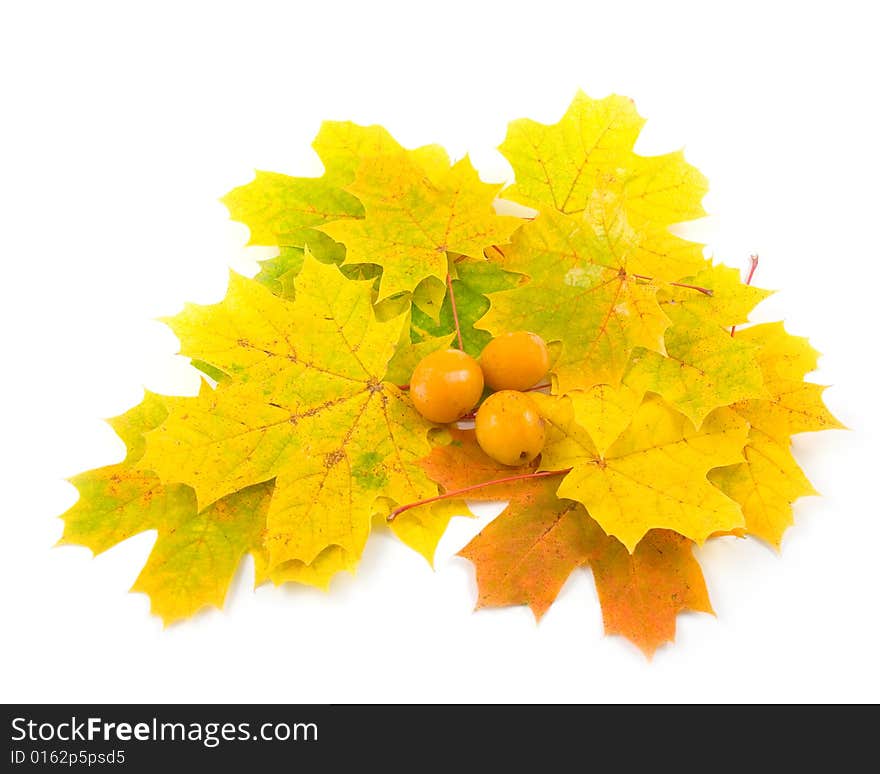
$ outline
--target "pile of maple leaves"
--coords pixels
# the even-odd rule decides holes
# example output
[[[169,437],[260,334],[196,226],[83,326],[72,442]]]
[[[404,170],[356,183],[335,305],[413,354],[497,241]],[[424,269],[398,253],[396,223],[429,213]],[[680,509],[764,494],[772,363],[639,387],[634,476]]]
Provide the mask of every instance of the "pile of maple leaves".
[[[215,306],[188,306],[169,322],[186,354],[206,376],[198,397],[145,396],[144,402],[110,423],[128,447],[125,461],[72,478],[81,498],[66,514],[62,543],[86,545],[97,553],[141,531],[155,529],[159,537],[133,589],[150,595],[153,611],[170,623],[209,605],[221,606],[239,561],[253,554],[257,584],[294,582],[326,587],[334,573],[355,568],[373,525],[394,512],[390,527],[403,542],[430,559],[452,515],[468,515],[465,500],[508,500],[507,508],[461,552],[476,565],[480,605],[528,605],[540,618],[573,570],[587,565],[594,576],[607,632],[625,635],[648,654],[673,636],[678,611],[712,609],[692,547],[718,535],[753,535],[778,547],[797,497],[815,493],[789,451],[791,434],[840,426],[821,402],[822,388],[803,379],[816,365],[816,351],[775,322],[733,330],[768,293],[742,282],[738,271],[705,260],[702,246],[672,234],[669,225],[701,217],[706,180],[679,152],[645,158],[632,151],[643,122],[628,98],[591,99],[580,92],[557,125],[514,120],[501,147],[517,178],[508,188],[482,182],[467,157],[453,164],[438,145],[405,150],[381,127],[325,121],[314,143],[326,169],[318,179],[263,172],[224,198],[232,217],[250,227],[251,243],[279,248],[254,279],[232,273],[226,298]],[[415,363],[432,350],[458,345],[476,357],[494,334],[530,330],[552,344],[550,389],[533,394],[550,431],[543,455],[527,469],[503,468],[482,453],[470,428],[437,428],[417,414],[405,389]],[[499,197],[534,209],[534,217],[499,215]]]

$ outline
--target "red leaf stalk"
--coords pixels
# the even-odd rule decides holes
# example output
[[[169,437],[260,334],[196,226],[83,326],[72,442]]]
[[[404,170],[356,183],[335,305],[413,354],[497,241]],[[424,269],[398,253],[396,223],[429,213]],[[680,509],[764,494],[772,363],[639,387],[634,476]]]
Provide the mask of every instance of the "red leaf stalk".
[[[571,467],[559,470],[534,472],[509,476],[472,485],[455,490],[451,490],[435,496],[403,505],[393,510],[387,518],[388,523],[394,520],[397,516],[411,509],[438,501],[463,495],[486,487],[518,481],[535,479],[566,474],[571,471]]]

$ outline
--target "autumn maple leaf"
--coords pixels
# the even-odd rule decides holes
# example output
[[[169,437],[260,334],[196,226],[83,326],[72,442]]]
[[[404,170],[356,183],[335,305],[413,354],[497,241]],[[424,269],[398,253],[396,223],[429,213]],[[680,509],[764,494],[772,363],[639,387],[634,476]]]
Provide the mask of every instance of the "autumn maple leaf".
[[[263,542],[269,503],[275,482],[269,481],[235,492],[199,510],[193,489],[185,484],[164,484],[155,473],[142,467],[146,434],[160,425],[180,399],[148,392],[141,404],[109,422],[127,446],[125,461],[80,474],[70,480],[79,492],[79,501],[63,515],[64,529],[59,545],[84,545],[97,555],[134,535],[153,529],[158,533],[157,541],[131,590],[149,595],[152,609],[167,624],[189,617],[207,606],[221,607],[241,559],[249,552],[255,559],[255,584],[295,582],[326,588],[334,574],[343,570],[352,571],[358,560],[334,545],[326,549],[310,564],[292,560],[271,569]],[[419,550],[428,528],[436,528],[436,511],[419,514],[424,523],[405,518],[394,529],[413,538],[409,543]]]
[[[170,322],[187,355],[209,363],[231,376],[213,391],[182,402],[148,438],[144,463],[164,480],[185,483],[194,488],[200,507],[258,482],[276,480],[267,516],[265,542],[271,569],[293,560],[309,564],[329,546],[338,546],[349,555],[360,556],[379,496],[398,503],[427,496],[437,490],[414,463],[430,449],[426,437],[431,425],[421,418],[398,387],[382,381],[406,317],[379,322],[373,312],[370,283],[348,280],[333,266],[324,265],[306,255],[293,303],[274,296],[257,283],[233,274],[225,301],[210,307],[190,307]]]
[[[426,176],[422,168],[405,155],[396,154],[365,158],[358,167],[354,183],[347,188],[365,206],[364,220],[342,220],[322,226],[322,231],[346,246],[346,264],[376,264],[383,267],[378,300],[406,292],[414,292],[421,283],[430,281],[435,301],[444,295],[449,267],[447,253],[452,252],[482,260],[486,249],[506,242],[520,223],[518,218],[497,215],[492,205],[501,186],[483,183],[466,157],[442,173]]]
[[[698,426],[712,410],[744,399],[765,397],[764,378],[760,367],[758,348],[741,336],[730,337],[730,327],[747,321],[749,312],[770,292],[742,284],[737,271],[723,266],[713,266],[690,278],[695,286],[710,289],[711,295],[669,284],[659,293],[659,304],[673,323],[664,333],[665,354],[643,349],[635,353],[624,378],[628,385],[638,390],[657,392]]]
[[[685,161],[681,151],[647,158],[632,151],[644,123],[630,98],[615,95],[595,101],[579,90],[561,121],[548,126],[525,118],[510,122],[507,137],[499,148],[513,167],[517,181],[504,191],[505,197],[539,208],[577,216],[587,214],[598,192],[606,198],[611,195],[621,203],[630,220],[663,226],[700,217],[705,214],[701,201],[708,188],[705,176]]]
[[[445,295],[436,320],[413,304],[410,337],[413,342],[421,342],[449,335],[455,335],[455,344],[475,358],[492,338],[490,333],[477,326],[490,307],[489,294],[516,287],[521,277],[506,270],[496,262],[480,260],[466,260],[460,255],[451,267],[451,291]],[[453,297],[455,301],[455,311],[452,305]]]
[[[164,484],[155,474],[140,465],[145,445],[144,435],[162,423],[178,399],[147,393],[143,403],[109,422],[126,444],[128,454],[123,462],[80,474],[71,479],[81,498],[63,517],[65,524],[60,544],[86,546],[97,554],[134,535],[149,530],[157,530],[158,537],[145,566],[131,589],[150,595],[152,610],[167,623],[190,616],[206,605],[222,606],[228,587],[243,555],[258,549],[272,486],[270,481],[220,499],[199,512],[193,490],[184,484]],[[257,582],[263,582],[267,577],[258,573]]]
[[[547,341],[562,341],[563,350],[553,369],[559,392],[595,384],[619,382],[634,349],[638,346],[663,351],[663,334],[670,322],[656,301],[657,287],[646,284],[629,273],[626,255],[617,253],[605,234],[595,232],[587,222],[546,211],[522,227],[496,260],[505,270],[521,274],[528,279],[516,288],[490,293],[491,308],[478,324],[494,335],[513,330],[530,330],[540,335]]]
[[[818,354],[805,339],[788,334],[780,322],[748,327],[737,332],[736,338],[745,344],[758,347],[758,359],[763,375],[767,398],[747,400],[733,404],[732,409],[748,421],[751,427],[742,462],[709,472],[712,482],[742,506],[747,532],[763,539],[778,549],[785,531],[793,522],[792,503],[800,497],[817,494],[791,453],[791,435],[798,433],[843,427],[824,405],[822,397],[825,387],[804,381],[804,377],[817,367]]]
[[[479,324],[494,334],[524,327],[562,345],[562,353],[554,367],[557,393],[602,384],[617,385],[623,375],[636,392],[656,391],[698,425],[714,408],[763,395],[763,382],[753,346],[728,336],[729,327],[745,321],[748,312],[767,293],[744,285],[732,270],[709,266],[702,258],[700,246],[670,234],[668,225],[704,215],[700,201],[706,190],[705,179],[677,153],[642,158],[631,150],[643,123],[629,99],[615,96],[595,101],[580,92],[559,123],[548,126],[524,119],[512,123],[502,149],[514,167],[518,179],[503,195],[541,208],[537,219],[521,229],[513,244],[503,250],[500,264],[525,276],[522,286],[490,295],[492,307]]]
[[[354,181],[357,168],[363,158],[377,156],[403,156],[427,173],[438,174],[449,167],[448,155],[440,146],[431,145],[407,151],[381,126],[362,126],[349,122],[324,121],[312,145],[326,168],[321,177],[298,177],[258,170],[254,180],[229,192],[222,200],[233,218],[247,226],[250,232],[249,244],[279,247],[279,256],[264,261],[256,279],[278,294],[290,297],[293,291],[293,280],[300,271],[306,246],[313,255],[326,262],[341,263],[345,256],[345,248],[317,229],[324,224],[345,219],[358,219],[364,217],[364,209],[357,197],[343,189]]]
[[[570,574],[583,565],[592,567],[607,633],[624,635],[650,656],[661,644],[674,638],[676,615],[685,610],[712,612],[701,570],[691,551],[692,542],[668,530],[652,530],[631,553],[616,539],[605,534],[580,503],[556,495],[560,477],[529,478],[534,468],[510,469],[493,462],[479,447],[471,430],[453,430],[451,444],[436,447],[421,465],[448,493],[467,488],[467,498],[474,500],[508,499],[508,506],[459,553],[475,565],[479,590],[477,607],[528,605],[539,620],[553,603]],[[499,479],[514,479],[518,474],[524,478],[488,486],[478,486]]]
[[[578,423],[576,409],[581,395],[575,393],[565,397],[534,396],[542,414],[552,429],[543,453],[541,467],[547,469],[571,469],[559,485],[558,494],[582,503],[607,533],[617,537],[631,552],[649,530],[656,528],[670,529],[701,544],[715,532],[732,530],[744,524],[740,506],[709,483],[705,475],[713,468],[742,461],[742,453],[749,431],[748,424],[731,409],[718,409],[696,431],[685,416],[670,408],[660,397],[648,395],[634,411],[629,424],[604,453],[600,453],[586,428]]]

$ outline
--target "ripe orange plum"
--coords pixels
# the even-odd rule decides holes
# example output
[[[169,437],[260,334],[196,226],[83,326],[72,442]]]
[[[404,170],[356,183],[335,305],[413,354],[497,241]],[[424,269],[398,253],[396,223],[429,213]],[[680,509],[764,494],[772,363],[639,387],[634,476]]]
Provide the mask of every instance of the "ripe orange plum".
[[[410,393],[415,407],[424,418],[437,423],[447,423],[455,421],[475,407],[481,397],[484,386],[483,374],[478,364],[472,357],[457,349],[448,349],[433,352],[423,358],[414,369],[410,383]]]
[[[519,331],[500,335],[491,340],[481,353],[480,362],[487,385],[494,390],[524,390],[536,385],[546,376],[549,366],[549,354],[544,340],[536,334],[525,331]]]
[[[542,450],[545,440],[545,425],[533,400],[526,394],[510,390],[502,390],[491,395],[483,402],[476,415],[475,424],[477,442],[485,453],[496,461],[509,466],[522,466],[533,460]]]

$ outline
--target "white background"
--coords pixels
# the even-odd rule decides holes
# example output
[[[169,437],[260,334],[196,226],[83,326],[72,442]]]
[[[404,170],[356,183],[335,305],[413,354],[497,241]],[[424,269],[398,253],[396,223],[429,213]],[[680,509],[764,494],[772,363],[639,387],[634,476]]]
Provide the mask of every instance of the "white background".
[[[878,57],[871,3],[788,3],[458,2],[393,4],[373,2],[189,3],[4,2],[0,14],[0,198],[0,265],[2,596],[0,701],[421,701],[880,701],[878,670],[878,324]],[[253,274],[258,253],[242,247],[247,232],[229,220],[217,198],[261,168],[300,174],[321,173],[309,144],[323,117],[385,124],[406,146],[440,141],[456,158],[469,151],[485,179],[509,179],[511,171],[495,148],[513,117],[557,121],[578,87],[597,97],[614,91],[631,96],[649,122],[637,150],[651,154],[681,147],[711,180],[710,217],[694,229],[720,260],[742,267],[754,249],[762,255],[757,283],[781,291],[761,307],[759,319],[781,319],[825,353],[815,380],[832,384],[827,402],[852,431],[800,436],[795,451],[823,498],[801,500],[780,557],[756,541],[716,540],[699,552],[717,615],[681,616],[678,637],[649,663],[628,641],[605,637],[590,575],[578,572],[539,627],[525,608],[472,613],[476,592],[472,568],[454,555],[480,526],[458,518],[441,544],[434,573],[421,558],[382,533],[371,538],[357,577],[339,577],[329,594],[301,588],[251,590],[251,561],[241,569],[225,607],[164,630],[143,596],[127,593],[152,545],[152,534],[141,535],[93,560],[84,548],[51,548],[62,531],[57,516],[76,500],[65,476],[121,459],[122,446],[102,420],[139,402],[143,389],[193,392],[197,379],[156,317],[176,313],[184,301],[214,302],[224,294],[228,265]]]

